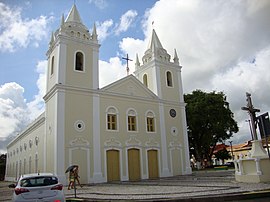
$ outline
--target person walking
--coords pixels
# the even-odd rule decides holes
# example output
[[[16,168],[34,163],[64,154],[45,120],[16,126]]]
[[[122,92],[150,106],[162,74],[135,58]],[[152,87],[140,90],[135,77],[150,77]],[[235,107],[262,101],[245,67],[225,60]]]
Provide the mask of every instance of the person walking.
[[[69,182],[68,189],[69,191],[71,187],[73,189],[74,188],[75,176],[75,171],[73,170],[72,169],[69,173]]]
[[[74,171],[74,182],[77,181],[81,188],[83,187],[80,183],[79,179],[80,177],[78,173],[79,173],[79,167],[77,166],[73,169]]]

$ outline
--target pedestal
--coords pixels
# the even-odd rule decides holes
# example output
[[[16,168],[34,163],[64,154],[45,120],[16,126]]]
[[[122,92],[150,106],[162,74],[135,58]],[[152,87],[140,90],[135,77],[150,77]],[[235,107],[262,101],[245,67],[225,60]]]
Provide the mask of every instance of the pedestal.
[[[270,160],[268,156],[263,148],[260,140],[256,140],[252,142],[252,148],[250,157],[246,159],[241,159],[235,160],[235,177],[236,181],[241,182],[255,183],[266,182],[270,182]]]
[[[252,158],[267,158],[268,156],[262,145],[261,140],[253,140],[252,142],[251,157]]]

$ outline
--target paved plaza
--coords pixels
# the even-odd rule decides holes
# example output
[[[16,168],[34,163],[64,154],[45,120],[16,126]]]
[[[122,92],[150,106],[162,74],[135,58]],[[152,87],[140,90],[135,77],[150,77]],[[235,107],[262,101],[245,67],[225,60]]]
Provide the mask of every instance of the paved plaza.
[[[230,170],[228,171],[196,171],[191,175],[157,179],[158,180],[144,180],[137,182],[101,183],[103,184],[84,185],[83,188],[78,187],[76,194],[78,199],[85,201],[165,201],[239,201],[247,198],[258,197],[268,197],[270,202],[270,183],[239,183],[234,180],[234,171]],[[12,190],[8,189],[7,186],[11,182],[0,183],[0,201],[10,201],[11,199]],[[68,190],[66,186],[64,190],[66,196],[69,201],[74,198],[74,190]],[[256,201],[260,201],[261,199],[256,198]]]
[[[233,201],[237,201],[243,198],[251,198],[247,196],[256,194],[264,196],[267,195],[270,197],[270,183],[260,183],[252,184],[235,182],[234,175],[234,171],[199,171],[192,174],[192,175],[158,179],[159,180],[148,180],[136,182],[109,183],[86,186],[77,189],[77,198],[83,199],[87,199],[87,201],[101,201],[122,200],[127,201],[131,200],[142,201],[162,201],[166,200],[181,201],[193,201],[205,199],[204,201],[223,201],[228,200]],[[65,189],[66,196],[69,198],[74,197],[74,190],[69,190]]]

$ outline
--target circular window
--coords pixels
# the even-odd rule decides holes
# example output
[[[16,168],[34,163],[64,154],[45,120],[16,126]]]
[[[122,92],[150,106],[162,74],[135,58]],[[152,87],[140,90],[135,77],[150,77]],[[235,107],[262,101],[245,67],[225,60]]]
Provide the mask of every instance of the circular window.
[[[77,120],[74,124],[75,129],[79,132],[81,132],[85,129],[85,125],[83,121],[81,120]]]
[[[177,127],[171,127],[171,135],[176,136],[178,135],[178,131]]]

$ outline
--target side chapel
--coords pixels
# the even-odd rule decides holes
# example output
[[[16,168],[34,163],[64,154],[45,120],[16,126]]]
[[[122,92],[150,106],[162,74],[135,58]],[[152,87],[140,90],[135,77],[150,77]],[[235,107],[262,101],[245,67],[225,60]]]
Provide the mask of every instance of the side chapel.
[[[6,180],[13,181],[24,173],[43,172],[51,172],[57,174],[62,183],[67,184],[68,176],[65,172],[68,166],[74,164],[79,165],[81,183],[95,183],[115,181],[129,181],[190,174],[191,172],[184,99],[182,87],[181,68],[176,51],[171,62],[171,57],[163,47],[154,29],[151,38],[140,65],[138,54],[136,59],[134,75],[130,75],[99,89],[99,45],[95,24],[90,34],[87,27],[83,24],[77,8],[74,4],[66,19],[62,15],[61,26],[52,34],[47,53],[48,64],[47,73],[47,89],[44,97],[45,105],[45,111],[13,140],[7,146]]]

